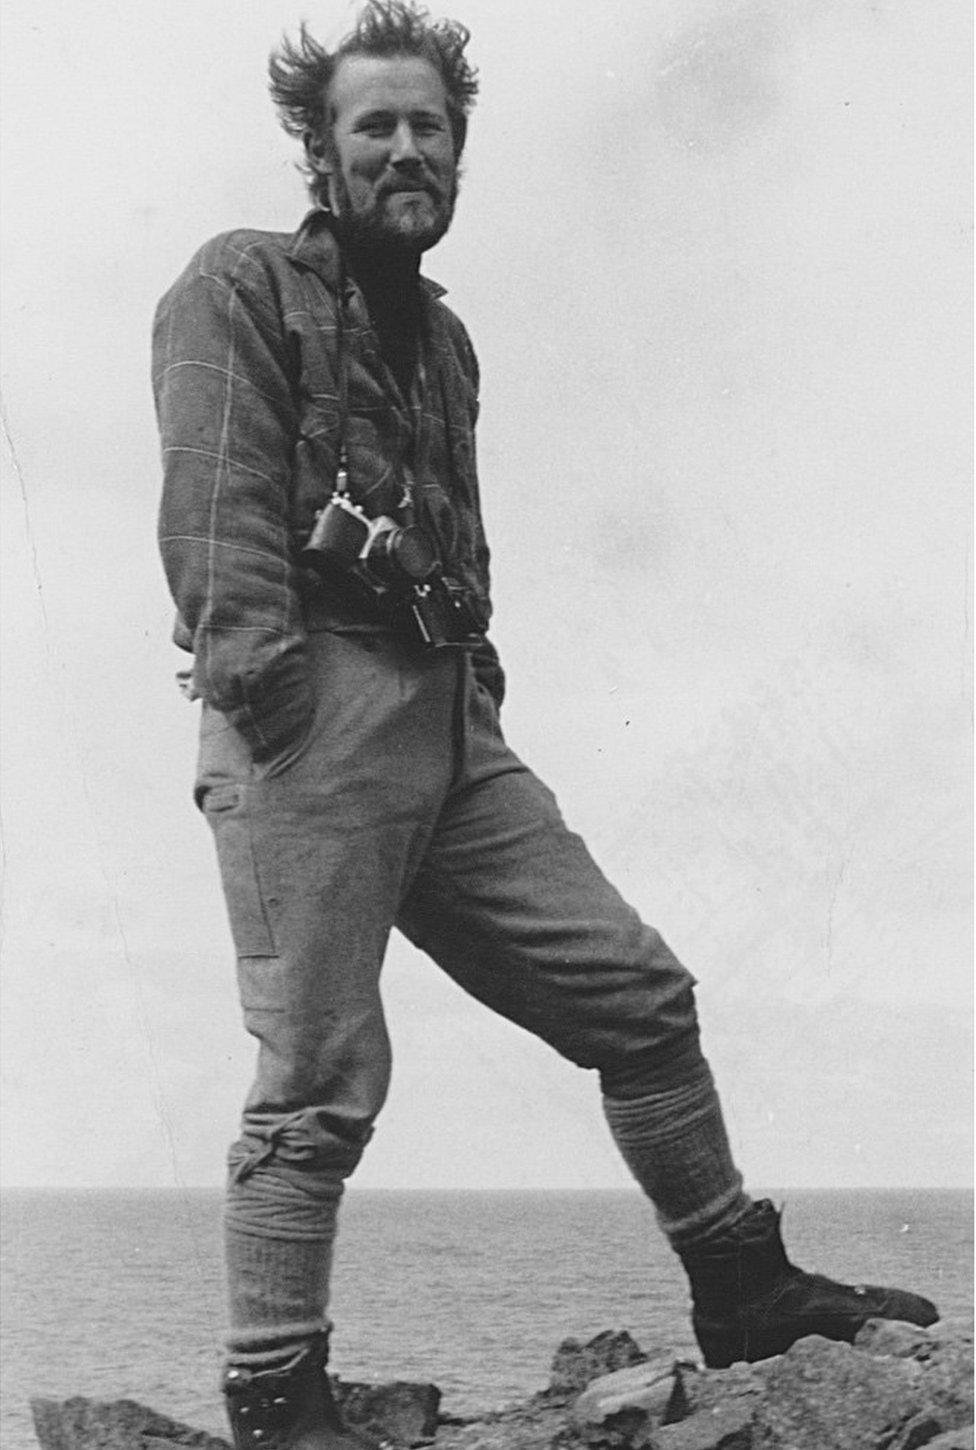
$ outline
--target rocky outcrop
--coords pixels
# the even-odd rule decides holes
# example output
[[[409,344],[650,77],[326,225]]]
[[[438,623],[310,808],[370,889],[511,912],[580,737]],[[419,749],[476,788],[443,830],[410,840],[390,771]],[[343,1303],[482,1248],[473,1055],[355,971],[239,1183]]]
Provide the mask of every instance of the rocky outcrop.
[[[105,1403],[74,1396],[68,1400],[32,1399],[31,1405],[36,1435],[43,1450],[128,1450],[173,1450],[177,1447],[190,1447],[194,1450],[228,1450],[225,1442],[201,1431],[193,1430],[128,1399]]]
[[[401,1450],[427,1444],[438,1450],[924,1450],[973,1450],[973,1339],[971,1329],[939,1323],[926,1331],[907,1324],[871,1321],[851,1346],[814,1336],[800,1341],[785,1354],[758,1364],[713,1371],[666,1354],[646,1355],[627,1332],[606,1332],[584,1344],[566,1339],[557,1350],[548,1387],[524,1403],[469,1420],[438,1413],[440,1394],[434,1385],[399,1384],[371,1386],[336,1383],[336,1393],[350,1422],[370,1427]],[[176,1423],[128,1400],[107,1404],[77,1399],[31,1402],[41,1450],[226,1450],[225,1442]]]
[[[225,1440],[189,1428],[133,1401],[97,1402],[77,1396],[64,1402],[35,1398],[31,1403],[36,1435],[43,1450],[132,1450],[176,1450],[176,1446],[197,1450],[230,1450]],[[373,1385],[332,1380],[335,1397],[349,1423],[374,1431],[398,1448],[432,1444],[437,1434],[441,1393],[435,1385],[402,1382]]]
[[[343,1382],[336,1379],[333,1384],[335,1398],[344,1416],[349,1422],[374,1431],[397,1446],[427,1445],[434,1440],[439,1422],[440,1391],[435,1385],[406,1382],[394,1382],[378,1386]]]

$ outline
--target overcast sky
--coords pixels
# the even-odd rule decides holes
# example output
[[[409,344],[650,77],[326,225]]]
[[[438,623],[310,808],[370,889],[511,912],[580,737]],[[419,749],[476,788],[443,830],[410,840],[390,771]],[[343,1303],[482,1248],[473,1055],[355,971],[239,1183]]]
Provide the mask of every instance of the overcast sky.
[[[704,1032],[743,1167],[753,1185],[964,1183],[970,1172],[969,540],[970,378],[969,7],[963,0],[457,0],[482,77],[456,226],[426,264],[470,329],[483,365],[480,474],[494,556],[496,638],[510,673],[507,730],[609,873],[699,977]],[[8,0],[5,40],[3,647],[4,1042],[5,1178],[15,1184],[217,1183],[250,1073],[252,1047],[239,1024],[230,945],[207,828],[191,804],[196,712],[176,694],[170,608],[154,546],[159,467],[149,387],[148,336],[154,302],[208,235],[239,225],[293,230],[306,196],[264,91],[266,53],[304,14],[325,41],[347,28],[350,6],[186,0],[137,10],[100,1]],[[594,1080],[468,1000],[400,940],[392,942],[385,983],[397,1062],[392,1096],[357,1181],[365,1185],[624,1185],[604,1129]]]

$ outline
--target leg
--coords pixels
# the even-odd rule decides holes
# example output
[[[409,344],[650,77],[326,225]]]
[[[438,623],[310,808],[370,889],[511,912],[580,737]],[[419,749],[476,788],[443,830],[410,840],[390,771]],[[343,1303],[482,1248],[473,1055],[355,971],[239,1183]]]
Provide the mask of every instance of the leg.
[[[807,1333],[850,1340],[869,1317],[894,1317],[928,1325],[938,1316],[933,1304],[911,1293],[861,1286],[853,1289],[798,1270],[788,1261],[779,1236],[779,1217],[769,1203],[750,1204],[732,1160],[712,1077],[700,1052],[691,978],[652,929],[646,927],[603,878],[578,838],[566,829],[552,796],[507,749],[487,694],[472,685],[468,692],[464,763],[398,924],[474,996],[546,1040],[571,1060],[600,1071],[607,1120],[624,1158],[655,1207],[662,1227],[685,1265],[691,1282],[696,1332],[709,1365],[776,1354]]]
[[[566,828],[552,794],[505,746],[489,696],[471,683],[468,690],[464,758],[398,925],[479,1000],[538,1035],[576,1063],[600,1072],[609,1123],[628,1164],[655,1206],[665,1231],[678,1244],[726,1227],[749,1206],[731,1156],[712,1079],[700,1050],[691,977],[654,930],[643,923],[599,871],[580,839]]]
[[[287,1385],[300,1384],[299,1412],[322,1416],[329,1271],[342,1184],[359,1161],[387,1091],[391,1053],[379,993],[380,969],[391,924],[426,843],[450,779],[456,664],[447,662],[402,669],[387,641],[322,634],[311,637],[312,664],[320,683],[318,716],[308,739],[291,758],[258,771],[222,716],[206,714],[198,795],[212,825],[238,958],[238,973],[245,1024],[259,1042],[257,1077],[245,1105],[241,1136],[231,1149],[226,1218],[226,1250],[231,1319],[227,1392],[238,1443],[257,1403],[295,1400]],[[334,1425],[328,1438],[313,1443],[323,1448],[357,1443]]]

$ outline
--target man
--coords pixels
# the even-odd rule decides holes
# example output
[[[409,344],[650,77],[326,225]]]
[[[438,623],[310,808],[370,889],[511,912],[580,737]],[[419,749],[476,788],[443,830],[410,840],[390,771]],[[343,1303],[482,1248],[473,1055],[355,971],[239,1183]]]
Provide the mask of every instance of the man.
[[[478,369],[468,337],[418,263],[450,226],[475,82],[461,25],[430,21],[405,0],[369,0],[353,33],[330,55],[305,32],[271,61],[272,92],[288,130],[303,140],[315,207],[294,236],[238,231],[207,243],[163,300],[156,319],[154,376],[166,466],[160,537],[182,644],[194,652],[193,689],[204,701],[196,798],[212,825],[236,949],[245,1022],[260,1044],[257,1075],[231,1155],[225,1230],[231,1321],[225,1388],[236,1445],[342,1450],[364,1442],[341,1424],[325,1378],[328,1276],[339,1198],[367,1143],[387,1089],[391,1054],[378,989],[384,947],[394,924],[479,1000],[537,1034],[578,1065],[598,1072],[609,1129],[690,1276],[694,1329],[709,1365],[774,1355],[808,1332],[850,1340],[870,1315],[932,1323],[935,1306],[905,1291],[838,1285],[795,1269],[786,1258],[773,1205],[748,1199],[732,1160],[712,1079],[700,1049],[691,978],[656,933],[624,903],[562,820],[552,795],[507,748],[499,723],[504,678],[488,638],[489,582],[475,462]]]

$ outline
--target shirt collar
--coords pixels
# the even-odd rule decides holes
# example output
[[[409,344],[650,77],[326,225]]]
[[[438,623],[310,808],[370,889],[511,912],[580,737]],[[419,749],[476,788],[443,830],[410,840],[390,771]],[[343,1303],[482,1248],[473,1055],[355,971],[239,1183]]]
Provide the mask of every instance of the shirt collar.
[[[291,237],[286,248],[286,254],[294,260],[308,266],[333,287],[338,287],[341,274],[339,246],[328,224],[329,213],[320,207],[315,207],[306,215],[298,229]],[[446,295],[446,288],[422,275],[419,280],[426,293],[433,299],[438,299]],[[347,287],[353,285],[347,281]]]

